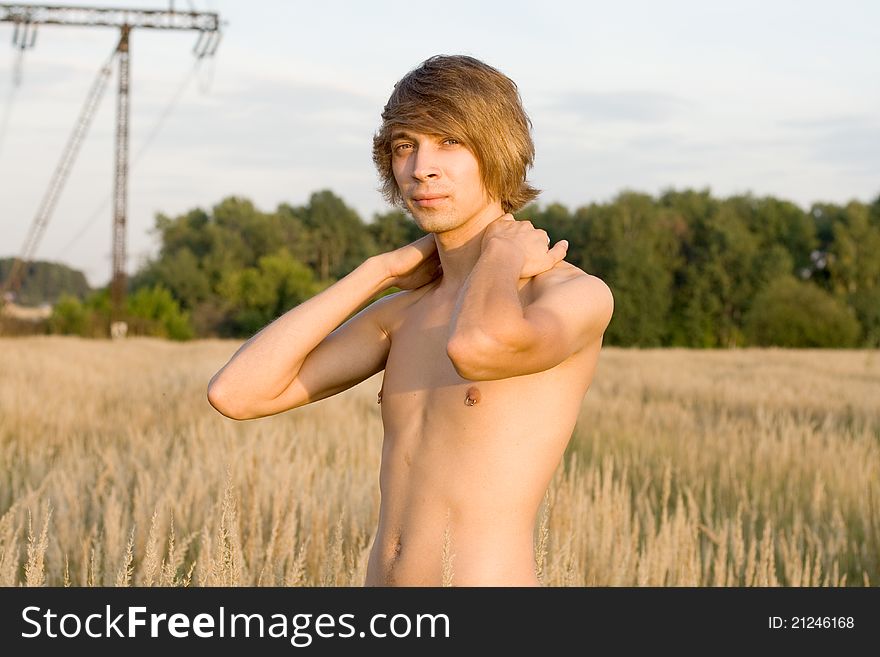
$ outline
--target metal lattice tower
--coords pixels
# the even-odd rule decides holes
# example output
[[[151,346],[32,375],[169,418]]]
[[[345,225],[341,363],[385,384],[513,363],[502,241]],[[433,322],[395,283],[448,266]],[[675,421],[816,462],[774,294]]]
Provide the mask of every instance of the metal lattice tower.
[[[119,79],[117,101],[115,176],[113,206],[113,273],[111,283],[113,310],[112,322],[124,319],[127,201],[128,178],[130,93],[130,32],[136,28],[171,30],[194,30],[200,32],[193,52],[199,59],[215,54],[220,38],[220,19],[216,12],[175,11],[172,4],[169,10],[152,10],[12,4],[0,3],[0,22],[14,23],[13,45],[22,53],[35,45],[38,25],[114,27],[120,29],[120,39],[115,52],[119,65]],[[32,223],[20,256],[14,263],[5,285],[6,290],[17,290],[25,266],[34,254],[54,208],[87,128],[95,112],[109,73],[109,61],[95,84],[73,134],[56,169],[48,190]],[[16,75],[20,75],[20,68],[16,67]]]

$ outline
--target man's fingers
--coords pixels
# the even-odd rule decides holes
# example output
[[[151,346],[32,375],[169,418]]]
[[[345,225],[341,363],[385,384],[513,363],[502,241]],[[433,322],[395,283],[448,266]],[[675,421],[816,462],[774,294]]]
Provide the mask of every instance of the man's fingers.
[[[567,240],[561,240],[554,245],[548,252],[553,258],[554,263],[563,260],[566,254],[569,244]]]

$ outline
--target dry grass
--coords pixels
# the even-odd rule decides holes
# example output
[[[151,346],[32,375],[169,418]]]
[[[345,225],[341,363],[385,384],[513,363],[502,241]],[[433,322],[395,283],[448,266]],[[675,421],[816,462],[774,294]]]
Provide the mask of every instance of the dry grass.
[[[194,585],[361,585],[378,509],[377,480],[382,429],[375,397],[379,379],[295,412],[246,424],[221,418],[205,401],[206,380],[238,346],[233,342],[208,341],[178,344],[142,338],[116,342],[37,337],[0,339],[0,585]],[[604,352],[565,460],[551,486],[536,526],[537,572],[547,585],[858,586],[880,584],[880,354],[875,351],[742,351],[628,350],[608,348]],[[444,551],[444,583],[454,577],[454,554]]]

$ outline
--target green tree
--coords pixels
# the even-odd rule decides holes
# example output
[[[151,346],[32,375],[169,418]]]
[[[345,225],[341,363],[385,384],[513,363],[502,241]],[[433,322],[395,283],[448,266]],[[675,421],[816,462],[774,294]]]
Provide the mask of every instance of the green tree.
[[[48,321],[48,328],[50,333],[78,335],[84,337],[109,337],[111,309],[110,297],[108,288],[103,288],[92,293],[82,302],[71,295],[63,295],[53,308],[53,312]]]
[[[776,246],[782,246],[789,255],[788,261],[792,263],[790,274],[812,265],[810,255],[819,245],[815,223],[809,215],[793,203],[769,197],[757,199],[747,195],[730,198],[724,203],[733,203],[738,206],[739,214],[745,218],[749,231],[757,237],[760,250],[769,250]]]
[[[757,294],[747,317],[746,331],[751,343],[756,345],[807,348],[853,347],[857,342],[860,328],[858,322],[850,309],[830,294],[810,283],[800,281],[791,276],[784,276],[773,281]]]
[[[667,330],[674,272],[679,258],[674,229],[675,216],[658,209],[650,196],[633,192],[623,192],[609,205],[580,208],[570,221],[565,239],[583,244],[583,262],[577,264],[587,271],[603,279],[611,289],[615,299],[615,311],[606,334],[609,344],[648,346],[658,346],[663,343]],[[563,227],[566,222],[564,213],[556,207],[556,225]]]
[[[535,227],[547,231],[553,245],[561,240],[567,240],[569,244],[566,255],[566,261],[577,266],[582,265],[584,243],[577,231],[575,217],[567,207],[560,203],[551,203],[542,209],[534,202],[513,215],[518,219],[530,220]]]
[[[307,262],[310,254],[314,247],[313,238],[296,208],[283,202],[277,207],[276,212],[283,237],[282,243],[294,258],[302,262]],[[271,250],[277,250],[279,245],[275,245]]]
[[[832,292],[834,288],[827,262],[834,257],[830,252],[833,248],[834,238],[834,225],[840,222],[845,222],[845,209],[835,204],[817,203],[812,205],[809,213],[815,227],[818,244],[815,254],[816,258],[812,258],[809,267],[810,272],[809,279],[827,291]]]
[[[212,244],[210,237],[206,230],[211,218],[202,208],[196,208],[176,218],[172,218],[160,212],[156,215],[154,228],[152,232],[158,236],[160,241],[160,256],[164,255],[173,254],[182,249],[188,249],[199,259],[211,250]]]
[[[874,227],[880,229],[880,193],[870,205],[870,212],[871,222]]]
[[[43,261],[31,261],[26,263],[22,271],[19,288],[16,293],[16,303],[27,306],[37,306],[44,303],[55,303],[63,294],[83,298],[91,291],[84,274],[63,264]],[[13,266],[14,258],[0,258],[0,288],[7,279]]]
[[[351,271],[368,257],[376,253],[376,247],[369,231],[356,212],[345,204],[343,200],[328,190],[312,193],[308,205],[297,210],[311,234],[313,248],[307,263],[315,270],[321,279],[340,278]]]
[[[77,297],[64,293],[58,300],[49,319],[48,325],[50,333],[86,336],[90,321],[89,312]]]
[[[841,297],[880,286],[880,229],[872,224],[868,206],[857,202],[852,202],[847,205],[843,214],[838,216],[832,227],[833,241],[829,248],[831,255],[828,266],[832,284],[832,290]]]
[[[869,348],[875,348],[880,347],[880,287],[860,290],[853,293],[848,297],[849,304],[853,309],[858,319],[862,329],[862,346]]]
[[[180,306],[169,290],[158,285],[151,288],[143,287],[127,298],[127,305],[129,332],[136,335],[147,335],[178,340],[187,340],[193,338],[193,331],[189,320],[189,316]]]
[[[149,270],[150,276],[143,276],[140,281],[133,282],[132,288],[159,286],[170,291],[185,309],[194,309],[202,302],[210,298],[212,292],[210,279],[197,257],[188,246],[183,246],[155,263]]]
[[[259,258],[272,252],[284,243],[284,233],[281,220],[277,214],[267,214],[259,211],[249,199],[232,196],[225,199],[213,207],[213,218],[216,226],[235,232],[246,248],[245,264],[250,265],[255,263]]]
[[[665,190],[656,198],[626,190],[607,203],[593,203],[571,211],[562,203],[531,204],[514,215],[548,231],[553,241],[569,240],[567,261],[605,280],[615,294],[615,313],[607,333],[608,344],[653,346],[666,345],[705,347],[731,346],[743,343],[746,319],[758,293],[780,278],[795,275],[832,294],[855,311],[867,347],[880,341],[880,257],[880,196],[869,205],[853,202],[844,207],[815,203],[807,213],[788,201],[744,195],[715,199],[708,190]],[[308,204],[297,208],[281,203],[273,213],[260,212],[247,198],[227,197],[207,212],[196,209],[175,217],[157,216],[156,229],[163,244],[156,259],[145,264],[131,280],[131,291],[162,285],[180,304],[198,335],[246,336],[303,298],[300,292],[285,296],[280,280],[299,280],[306,289],[329,285],[375,253],[391,250],[422,236],[415,222],[398,209],[375,215],[368,225],[331,190],[312,193]],[[101,310],[88,315],[99,324],[105,320]]]
[[[687,195],[680,197],[668,192],[663,203],[688,223],[686,229],[680,232],[682,236],[680,246],[682,260],[677,271],[670,332],[670,343],[696,347],[734,346],[743,342],[742,325],[752,299],[762,280],[777,269],[762,259],[759,238],[749,230],[749,208],[736,199],[729,202],[712,202],[703,196]],[[789,267],[789,257],[784,266]],[[708,213],[700,216],[700,210]]]
[[[285,248],[278,252],[260,259],[257,267],[228,272],[221,286],[221,291],[229,305],[236,329],[245,334],[252,334],[288,310],[309,298],[321,289],[322,285],[315,281],[313,272],[304,264],[294,259]]]
[[[589,273],[598,276],[608,283],[616,263],[614,246],[621,236],[614,229],[614,220],[610,206],[594,203],[587,206],[582,206],[575,211],[572,223],[572,229],[566,237],[570,242],[569,252],[579,254],[570,258],[572,263]]]
[[[383,253],[401,247],[418,239],[425,234],[418,226],[405,212],[398,210],[393,210],[388,212],[375,214],[372,221],[368,226],[368,230],[375,245],[377,253]]]
[[[834,295],[854,309],[862,329],[866,347],[875,345],[880,328],[880,320],[877,302],[880,298],[880,227],[873,217],[871,207],[852,201],[844,208],[842,213],[835,214],[832,226],[833,241],[828,247],[827,265],[830,289]]]

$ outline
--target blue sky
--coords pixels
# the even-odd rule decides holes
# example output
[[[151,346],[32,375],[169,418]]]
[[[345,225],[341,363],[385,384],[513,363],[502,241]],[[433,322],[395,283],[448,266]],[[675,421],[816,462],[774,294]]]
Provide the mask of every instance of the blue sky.
[[[711,188],[716,197],[748,192],[788,199],[805,208],[815,201],[873,200],[880,194],[880,3],[847,1],[629,2],[413,2],[176,0],[176,8],[219,12],[226,25],[216,57],[194,69],[195,33],[136,30],[131,41],[132,95],[128,245],[130,273],[157,250],[151,230],[156,212],[174,215],[198,206],[208,208],[231,194],[248,197],[267,212],[282,202],[301,205],[313,191],[329,187],[367,219],[385,209],[369,153],[382,106],[396,80],[427,57],[439,53],[466,53],[482,59],[515,79],[533,123],[537,155],[531,179],[542,190],[541,203],[561,202],[571,207],[608,200],[624,188],[655,194],[667,187]],[[0,256],[17,254],[98,69],[116,44],[118,33],[112,28],[40,28],[35,49],[24,52],[21,86],[13,86],[12,25],[0,23]],[[116,79],[114,75],[37,253],[38,258],[65,262],[84,271],[93,285],[106,283],[111,270],[111,217]],[[67,5],[166,8],[170,3],[153,0],[102,2],[94,0]],[[179,99],[163,121],[159,119],[175,95]]]

